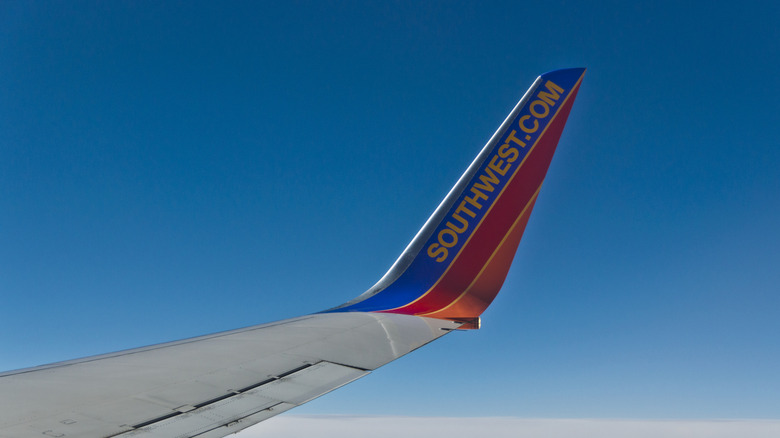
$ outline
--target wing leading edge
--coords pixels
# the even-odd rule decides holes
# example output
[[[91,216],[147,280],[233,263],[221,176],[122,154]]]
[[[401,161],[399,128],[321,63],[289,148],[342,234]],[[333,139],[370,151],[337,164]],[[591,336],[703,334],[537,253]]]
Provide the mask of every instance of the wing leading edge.
[[[493,300],[504,281],[585,71],[579,68],[548,72],[537,79],[385,276],[376,285],[354,300],[321,313],[206,336],[0,374],[0,438],[79,437],[187,437],[216,438],[229,435],[308,401],[352,381],[456,329],[478,327],[478,317]]]

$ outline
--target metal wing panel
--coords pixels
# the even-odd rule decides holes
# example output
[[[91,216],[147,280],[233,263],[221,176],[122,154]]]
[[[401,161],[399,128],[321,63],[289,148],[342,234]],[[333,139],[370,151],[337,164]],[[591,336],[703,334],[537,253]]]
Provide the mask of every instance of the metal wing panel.
[[[178,436],[198,437],[208,434],[219,437],[221,432],[233,433],[230,429],[243,428],[247,426],[243,420],[249,417],[256,419],[265,419],[308,401],[365,375],[370,372],[327,362],[320,362],[279,379],[271,381],[254,389],[246,391],[169,418],[149,424],[118,436],[125,438],[134,437],[152,438]]]
[[[339,387],[459,327],[456,322],[396,314],[342,313],[313,315],[213,335],[0,374],[0,438],[54,437],[163,436],[223,436],[232,433]]]

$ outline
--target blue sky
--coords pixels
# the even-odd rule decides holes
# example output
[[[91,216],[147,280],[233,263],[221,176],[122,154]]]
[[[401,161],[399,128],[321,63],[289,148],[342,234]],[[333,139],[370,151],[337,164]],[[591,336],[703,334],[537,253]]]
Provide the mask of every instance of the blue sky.
[[[587,66],[588,70],[505,287],[483,317],[482,331],[452,334],[354,384],[296,410],[301,414],[652,418],[778,418],[780,407],[780,165],[777,73],[780,69],[780,7],[769,1],[726,6],[702,2],[488,2],[295,3],[4,2],[0,15],[0,369],[12,369],[255,324],[330,308],[363,292],[384,273],[538,74],[558,68]]]

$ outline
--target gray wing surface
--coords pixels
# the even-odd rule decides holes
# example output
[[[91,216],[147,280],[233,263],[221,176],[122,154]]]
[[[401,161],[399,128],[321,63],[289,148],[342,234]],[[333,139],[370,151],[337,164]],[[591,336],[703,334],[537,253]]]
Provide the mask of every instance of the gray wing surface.
[[[458,322],[399,314],[351,312],[310,315],[201,337],[4,373],[0,374],[0,438],[80,437],[185,437],[214,438],[229,435],[315,398],[366,375],[371,371],[418,348],[460,326]]]

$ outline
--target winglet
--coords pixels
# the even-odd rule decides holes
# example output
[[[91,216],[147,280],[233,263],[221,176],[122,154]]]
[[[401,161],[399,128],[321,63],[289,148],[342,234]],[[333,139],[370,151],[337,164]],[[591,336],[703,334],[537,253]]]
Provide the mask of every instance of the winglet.
[[[326,312],[364,311],[408,314],[463,321],[473,328],[478,328],[479,316],[493,300],[503,284],[542,184],[585,71],[584,67],[554,71],[540,75],[388,272],[377,284],[356,299]]]

